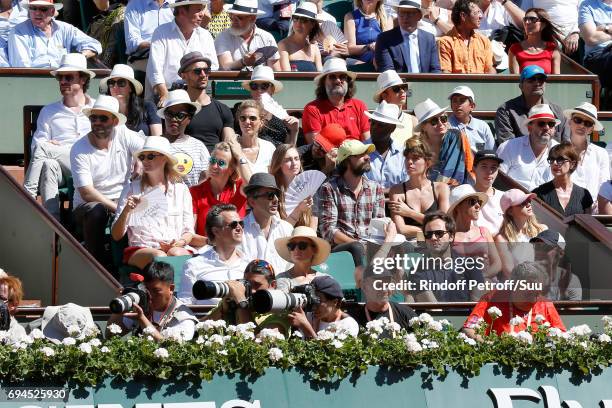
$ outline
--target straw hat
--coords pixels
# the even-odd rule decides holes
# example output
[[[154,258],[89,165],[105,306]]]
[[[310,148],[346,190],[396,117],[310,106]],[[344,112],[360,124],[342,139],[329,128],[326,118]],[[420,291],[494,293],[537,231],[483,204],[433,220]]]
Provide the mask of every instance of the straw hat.
[[[177,89],[179,90],[170,91],[167,98],[164,103],[162,108],[157,111],[157,115],[161,118],[164,118],[164,113],[167,108],[177,105],[184,104],[190,105],[194,107],[196,115],[201,109],[201,105],[197,102],[192,102],[187,92],[182,89]]]
[[[297,16],[307,18],[319,22],[324,21],[318,17],[318,12],[316,4],[308,1],[305,1],[298,5],[295,11],[291,16]]]
[[[377,89],[374,94],[373,99],[376,103],[380,103],[382,99],[382,93],[389,88],[398,85],[404,85],[408,86],[408,83],[402,81],[398,74],[395,70],[386,70],[380,74],[377,78]]]
[[[366,116],[373,120],[384,123],[396,125],[397,128],[402,128],[404,127],[401,121],[398,119],[401,112],[398,106],[394,104],[389,104],[383,100],[376,108],[372,113],[364,112]]]
[[[318,237],[316,233],[312,228],[304,226],[298,226],[293,231],[290,237],[281,238],[275,239],[275,247],[277,252],[281,257],[289,262],[293,262],[291,258],[291,254],[287,246],[290,241],[297,238],[306,238],[312,241],[317,249],[312,261],[312,266],[318,265],[326,261],[331,251],[331,245],[325,240]]]
[[[258,9],[258,0],[237,0],[232,4],[228,4],[224,5],[224,10],[231,14],[252,15],[262,15],[266,13]]]
[[[109,76],[105,78],[101,79],[99,89],[100,89],[100,93],[105,94],[108,92],[108,88],[107,83],[109,79],[113,79],[117,78],[124,79],[128,80],[134,87],[136,95],[141,95],[143,90],[143,86],[139,81],[135,79],[134,72],[133,68],[127,65],[123,64],[115,64]]]
[[[274,72],[272,68],[268,66],[264,65],[257,65],[253,70],[251,74],[251,79],[249,80],[242,81],[242,86],[245,90],[250,91],[250,82],[268,82],[274,84],[274,90],[273,94],[279,93],[283,88],[282,82],[275,80],[274,76]]]
[[[356,77],[356,73],[348,71],[345,59],[333,57],[335,58],[329,58],[325,61],[322,72],[314,78],[314,82],[318,85],[321,79],[325,78],[326,75],[333,73],[343,73],[347,75],[354,80]]]
[[[87,74],[90,78],[94,78],[97,75],[92,71],[87,69],[87,59],[83,54],[79,53],[70,53],[62,56],[60,64],[60,67],[50,72],[51,76],[56,76],[57,73],[66,72],[82,72]]]
[[[84,338],[87,333],[86,328],[91,327],[96,327],[93,318],[89,309],[72,303],[68,303],[60,306],[48,306],[45,310],[42,319],[41,328],[45,337],[55,343],[60,343],[65,337],[73,337],[79,339]],[[71,335],[67,330],[73,327],[77,327],[80,332],[76,335]]]
[[[475,197],[479,199],[483,202],[482,207],[488,202],[488,194],[480,192],[476,192],[472,186],[468,184],[464,184],[456,187],[452,189],[450,194],[449,201],[450,205],[447,214],[452,216],[453,212],[458,205],[465,200],[471,197]]]
[[[525,122],[525,124],[529,124],[530,122],[542,119],[551,119],[555,121],[556,125],[560,125],[560,120],[557,119],[554,113],[548,104],[537,104],[530,109],[528,113],[528,117]]]
[[[82,110],[85,115],[89,117],[94,110],[107,112],[111,114],[117,118],[119,122],[118,124],[121,125],[125,124],[127,119],[123,114],[119,112],[119,103],[117,99],[111,96],[107,95],[99,95],[94,104],[92,108],[85,108]]]
[[[415,125],[415,130],[419,130],[422,124],[427,120],[431,118],[447,111],[449,106],[442,108],[429,98],[424,101],[416,105],[414,109],[414,112],[418,122],[416,126]]]
[[[30,5],[39,6],[53,6],[57,12],[63,8],[63,4],[61,3],[54,3],[53,0],[33,0],[31,1],[26,1],[20,4],[25,8],[28,9]]]
[[[174,8],[183,6],[194,5],[202,5],[206,7],[208,5],[208,1],[204,0],[176,0],[176,1],[170,4],[169,5],[170,8]]]
[[[162,154],[174,165],[178,163],[177,159],[171,151],[170,142],[165,137],[159,136],[149,136],[145,138],[145,142],[142,148],[136,151],[133,155],[134,158],[138,158],[139,155],[144,152],[154,152]]]
[[[569,120],[571,120],[572,115],[577,114],[587,118],[594,122],[594,131],[600,131],[604,129],[604,128],[601,122],[597,118],[597,109],[592,103],[584,102],[572,109],[567,109],[563,111],[564,116]]]

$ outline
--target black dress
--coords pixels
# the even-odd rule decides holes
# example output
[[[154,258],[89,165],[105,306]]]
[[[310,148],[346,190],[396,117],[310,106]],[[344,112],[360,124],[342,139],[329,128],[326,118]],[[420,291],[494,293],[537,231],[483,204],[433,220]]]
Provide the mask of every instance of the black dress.
[[[437,199],[434,182],[430,180],[432,189],[433,197],[434,199],[430,207],[423,212],[423,214],[436,211],[438,210],[438,206]],[[405,225],[421,227],[421,224],[417,222],[417,221],[410,217],[403,217]],[[408,182],[403,182],[402,185],[405,197],[406,204],[412,209],[408,203],[406,184]]]
[[[593,199],[588,190],[579,186],[574,183],[572,189],[569,201],[565,209],[563,209],[559,201],[553,182],[551,181],[541,185],[532,191],[534,192],[539,198],[554,209],[563,216],[566,217],[576,214],[588,214],[593,204]]]

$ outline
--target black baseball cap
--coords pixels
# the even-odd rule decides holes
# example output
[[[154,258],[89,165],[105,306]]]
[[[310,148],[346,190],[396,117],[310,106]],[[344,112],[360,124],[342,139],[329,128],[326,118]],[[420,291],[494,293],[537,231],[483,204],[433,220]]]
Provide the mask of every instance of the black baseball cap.
[[[495,160],[499,163],[503,163],[504,160],[499,157],[494,150],[482,150],[482,151],[478,151],[475,155],[474,160],[474,166],[480,161],[487,159]]]
[[[324,294],[329,298],[340,299],[344,298],[343,292],[339,283],[335,279],[328,275],[320,276],[313,279],[311,283],[314,286],[315,290]]]
[[[557,247],[564,250],[566,245],[566,241],[561,234],[552,230],[548,229],[541,232],[536,236],[530,239],[531,243],[543,242],[549,245]]]

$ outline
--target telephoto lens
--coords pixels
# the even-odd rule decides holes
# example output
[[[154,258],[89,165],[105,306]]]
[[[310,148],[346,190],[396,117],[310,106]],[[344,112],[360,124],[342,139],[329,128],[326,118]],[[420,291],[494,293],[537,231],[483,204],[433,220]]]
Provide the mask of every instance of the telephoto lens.
[[[309,303],[309,299],[308,295],[301,293],[287,293],[281,290],[258,290],[253,296],[253,306],[256,312],[261,313],[290,311],[298,307],[301,307],[306,310]]]
[[[134,292],[129,293],[125,294],[114,299],[110,302],[109,307],[112,313],[117,313],[121,314],[132,310],[134,304],[138,304],[140,301],[140,297],[138,293]]]
[[[219,282],[211,281],[199,280],[194,283],[192,288],[192,292],[195,299],[200,300],[210,299],[215,298],[220,298],[226,296],[229,292],[229,285],[225,282]]]

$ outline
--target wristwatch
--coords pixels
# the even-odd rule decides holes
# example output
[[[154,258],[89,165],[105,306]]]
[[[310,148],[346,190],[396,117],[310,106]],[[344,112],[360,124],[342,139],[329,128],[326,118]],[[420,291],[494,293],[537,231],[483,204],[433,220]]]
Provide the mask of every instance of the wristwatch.
[[[245,157],[241,157],[239,160],[239,164],[242,165],[248,164],[248,162],[246,158]]]
[[[605,24],[604,29],[603,31],[607,34],[611,34],[609,29],[608,27],[610,26],[606,25]]]
[[[239,302],[238,303],[238,307],[241,309],[247,309],[249,307],[249,303],[248,300],[243,300]]]

